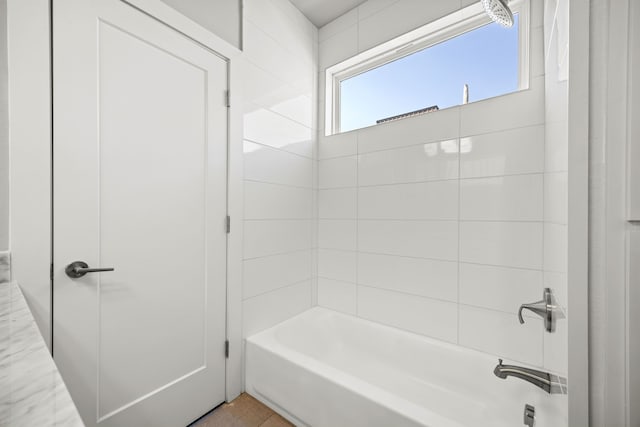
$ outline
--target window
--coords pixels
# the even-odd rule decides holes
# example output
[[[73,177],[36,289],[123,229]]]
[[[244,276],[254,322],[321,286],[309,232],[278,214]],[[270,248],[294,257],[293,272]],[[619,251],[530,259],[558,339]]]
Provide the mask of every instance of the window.
[[[528,0],[510,1],[515,20],[513,27],[507,29],[489,20],[479,2],[327,69],[327,134],[343,132],[416,115],[432,113],[437,110],[506,94],[528,88]]]

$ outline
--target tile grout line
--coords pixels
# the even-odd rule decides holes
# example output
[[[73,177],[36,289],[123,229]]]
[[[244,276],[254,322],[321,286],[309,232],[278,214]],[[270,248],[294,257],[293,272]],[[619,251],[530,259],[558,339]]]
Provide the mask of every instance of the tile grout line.
[[[313,132],[317,130],[314,127],[293,118],[277,111],[272,110],[268,105],[264,105],[254,100],[255,101],[247,101],[247,104],[251,104],[271,113],[301,126]],[[311,97],[303,93],[301,96],[307,98],[311,101]]]
[[[276,287],[272,289],[268,290],[246,297],[243,296],[242,302],[251,300],[258,297],[262,296],[281,290],[303,284],[304,283],[311,282],[313,278],[309,277],[308,278],[291,283]]]
[[[262,146],[262,147],[272,149],[272,150],[296,156],[304,159],[314,161],[313,154],[309,156],[296,152],[273,146],[265,142],[257,141],[253,139],[243,136],[243,142],[246,142]]]
[[[539,220],[527,219],[523,220],[503,219],[467,219],[447,218],[449,219],[437,218],[420,219],[412,218],[377,218],[370,217],[366,218],[361,218],[360,221],[375,222],[398,222],[421,223],[440,223],[447,222],[452,223],[456,222],[465,223],[484,223],[507,224],[545,224],[544,220]],[[290,221],[309,220],[309,218],[252,218],[245,221],[278,221],[276,220]],[[333,218],[323,217],[318,220],[330,222],[347,221],[352,221],[352,218],[335,217]],[[561,226],[565,226],[569,224],[547,222],[546,223]]]
[[[532,176],[542,176],[550,174],[566,174],[566,171],[549,172],[549,173],[542,171],[529,171],[525,172],[521,172],[486,175],[467,176],[463,177],[426,179],[410,181],[384,182],[359,185],[363,188],[372,188],[396,186],[404,186],[433,184],[456,181],[476,181],[500,178],[512,178]],[[342,190],[357,188],[355,186],[343,185],[338,186],[326,187],[319,187],[320,191]],[[342,159],[356,157],[355,155],[347,156],[321,160],[322,161]]]
[[[330,251],[352,253],[358,253],[370,255],[374,255],[401,258],[448,263],[455,263],[489,267],[505,269],[538,272],[543,272],[542,266],[538,268],[514,265],[496,264],[468,261],[459,261],[455,259],[451,259],[428,257],[415,256],[411,255],[392,253],[365,251],[357,251],[353,249],[348,249],[332,247],[320,246],[319,245],[318,250],[325,251]],[[550,272],[567,274],[563,271],[547,270]],[[302,251],[305,249],[300,249],[292,252]],[[261,256],[256,258],[248,258],[251,259],[263,258]]]
[[[264,184],[282,187],[289,188],[293,188],[303,190],[313,190],[313,186],[309,187],[280,183],[276,182],[266,181],[254,179],[244,178],[243,183],[249,182],[252,183]]]
[[[464,136],[460,131],[457,136],[441,137],[441,138],[425,140],[417,142],[415,141],[407,144],[391,146],[380,147],[361,152],[360,154],[365,155],[380,153],[387,151],[400,150],[406,150],[426,145],[438,144],[455,140],[470,139],[468,138],[495,136],[499,134],[510,133],[527,130],[529,132],[534,132],[533,128],[544,128],[545,122],[540,123],[521,125],[511,128],[496,129],[496,130],[478,133],[472,133]],[[321,158],[327,160],[345,157],[349,157],[349,154],[335,155]],[[360,129],[348,132],[362,133]],[[332,136],[342,134],[336,134],[325,136],[326,139]],[[335,141],[324,141],[323,144],[331,143]],[[384,126],[382,125],[375,125],[368,129],[375,128],[375,126]],[[416,131],[422,131],[425,129],[419,129]]]

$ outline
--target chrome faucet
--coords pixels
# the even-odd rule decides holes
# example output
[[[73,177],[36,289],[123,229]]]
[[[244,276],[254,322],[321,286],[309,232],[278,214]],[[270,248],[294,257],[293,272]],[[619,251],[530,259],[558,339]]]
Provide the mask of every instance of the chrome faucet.
[[[505,379],[510,376],[516,377],[533,384],[551,394],[567,394],[567,380],[565,378],[545,372],[523,367],[511,365],[503,365],[503,360],[499,358],[499,364],[495,367],[494,374],[501,379]]]

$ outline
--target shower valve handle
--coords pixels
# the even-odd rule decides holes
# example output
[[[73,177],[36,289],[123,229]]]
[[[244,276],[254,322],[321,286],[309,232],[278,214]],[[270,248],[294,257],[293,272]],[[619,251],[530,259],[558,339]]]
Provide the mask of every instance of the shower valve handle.
[[[564,318],[564,316],[557,306],[554,296],[550,288],[545,288],[543,294],[543,299],[537,302],[521,305],[518,311],[518,317],[521,324],[525,323],[522,313],[525,308],[540,316],[544,319],[545,328],[547,332],[554,332],[557,318]]]

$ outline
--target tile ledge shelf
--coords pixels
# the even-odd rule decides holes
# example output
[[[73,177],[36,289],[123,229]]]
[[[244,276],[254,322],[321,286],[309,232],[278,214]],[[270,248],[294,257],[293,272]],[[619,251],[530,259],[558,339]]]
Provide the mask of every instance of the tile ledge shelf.
[[[84,425],[43,339],[21,291],[16,282],[0,282],[0,376],[2,383],[0,390],[0,425],[7,425],[73,427]]]

